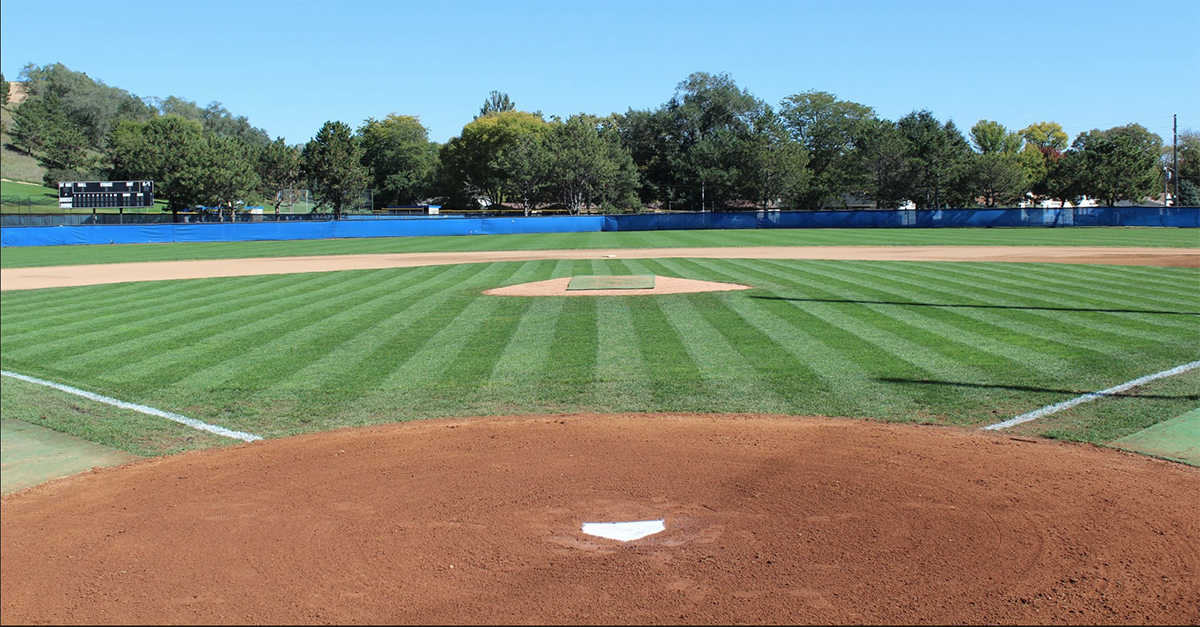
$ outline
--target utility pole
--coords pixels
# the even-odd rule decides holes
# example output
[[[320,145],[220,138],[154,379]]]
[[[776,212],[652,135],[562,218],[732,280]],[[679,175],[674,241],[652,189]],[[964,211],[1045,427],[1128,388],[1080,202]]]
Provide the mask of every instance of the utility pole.
[[[1177,162],[1177,114],[1173,114],[1173,156],[1172,173],[1174,177],[1174,197],[1173,195],[1176,207],[1178,204],[1179,190]],[[1164,196],[1164,207],[1166,200]]]

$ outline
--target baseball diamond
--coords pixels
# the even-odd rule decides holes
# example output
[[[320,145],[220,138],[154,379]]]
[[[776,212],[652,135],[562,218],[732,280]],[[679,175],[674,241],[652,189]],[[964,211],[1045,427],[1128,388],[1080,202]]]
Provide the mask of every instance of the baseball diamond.
[[[1196,361],[1200,337],[1200,248],[960,247],[778,248],[535,250],[179,261],[2,269],[3,335],[4,383],[4,416],[62,430],[140,456],[8,493],[0,501],[0,615],[5,623],[573,623],[792,624],[973,623],[1195,624],[1200,621],[1200,467],[1104,445],[1200,405],[1200,371],[1188,369],[1002,430],[984,426]],[[46,387],[40,380],[151,411],[133,414]],[[187,420],[264,438],[247,442],[193,429]],[[614,289],[607,276],[650,276],[649,287]],[[599,276],[592,290],[568,287],[581,276]]]

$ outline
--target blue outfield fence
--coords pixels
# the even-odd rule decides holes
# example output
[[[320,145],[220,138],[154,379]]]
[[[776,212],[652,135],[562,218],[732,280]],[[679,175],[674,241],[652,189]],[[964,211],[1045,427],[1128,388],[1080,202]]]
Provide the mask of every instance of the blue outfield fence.
[[[365,220],[147,224],[117,225],[0,226],[0,247],[100,244],[255,241],[497,234],[672,230],[785,228],[901,228],[1121,226],[1200,228],[1200,208],[1123,207],[1119,208],[897,210],[788,212],[782,211],[616,215],[610,216],[458,218],[449,217],[429,218],[400,217]]]

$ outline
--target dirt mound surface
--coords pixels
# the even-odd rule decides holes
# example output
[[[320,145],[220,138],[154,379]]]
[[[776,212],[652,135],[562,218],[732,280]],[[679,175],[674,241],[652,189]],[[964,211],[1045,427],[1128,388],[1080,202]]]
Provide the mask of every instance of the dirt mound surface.
[[[484,291],[486,295],[509,296],[629,296],[638,295],[657,295],[689,293],[743,290],[753,288],[743,285],[669,277],[655,276],[653,288],[641,289],[606,289],[568,290],[572,277],[566,277],[503,287]]]
[[[815,418],[688,415],[568,415],[416,422],[285,438],[138,462],[56,481],[3,497],[0,614],[3,623],[689,623],[1196,624],[1200,621],[1200,473],[1197,469],[1113,450],[955,429]],[[582,534],[582,523],[663,519],[666,531],[627,544]]]

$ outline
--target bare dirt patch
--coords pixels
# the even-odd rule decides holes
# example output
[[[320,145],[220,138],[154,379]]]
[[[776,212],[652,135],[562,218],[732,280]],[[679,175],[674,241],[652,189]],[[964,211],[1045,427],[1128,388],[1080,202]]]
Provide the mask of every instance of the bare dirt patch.
[[[267,623],[484,624],[571,623],[1197,624],[1200,592],[1200,473],[1193,468],[1111,450],[960,430],[817,418],[683,415],[567,415],[416,422],[286,438],[137,462],[46,484],[2,498],[2,623]],[[666,531],[628,544],[584,535],[582,523],[664,519]]]
[[[617,296],[658,295],[741,290],[752,289],[750,286],[670,277],[656,276],[653,288],[643,289],[615,289],[567,290],[572,277],[567,277],[502,287],[484,291],[485,295],[510,296]]]

